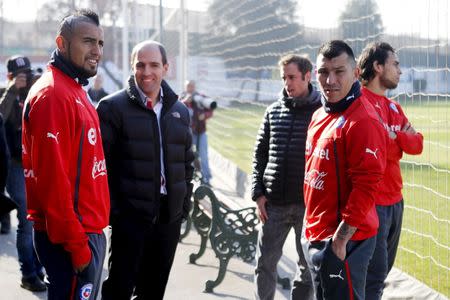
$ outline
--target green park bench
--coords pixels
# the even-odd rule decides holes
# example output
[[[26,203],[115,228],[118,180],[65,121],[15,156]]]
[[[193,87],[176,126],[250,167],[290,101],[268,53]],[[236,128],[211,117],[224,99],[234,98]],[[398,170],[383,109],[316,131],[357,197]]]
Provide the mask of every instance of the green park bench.
[[[191,218],[193,224],[201,238],[199,252],[190,254],[189,262],[193,264],[205,253],[208,236],[210,243],[219,261],[219,271],[215,280],[206,280],[204,292],[212,293],[214,288],[220,284],[224,278],[230,258],[234,256],[240,257],[243,261],[248,263],[254,260],[257,244],[258,230],[257,232],[256,227],[259,223],[255,207],[240,208],[236,209],[236,203],[226,199],[219,201],[213,191],[208,186],[199,186],[195,191],[193,196],[194,200]],[[290,283],[288,278],[278,278],[278,282],[285,288],[290,288]]]

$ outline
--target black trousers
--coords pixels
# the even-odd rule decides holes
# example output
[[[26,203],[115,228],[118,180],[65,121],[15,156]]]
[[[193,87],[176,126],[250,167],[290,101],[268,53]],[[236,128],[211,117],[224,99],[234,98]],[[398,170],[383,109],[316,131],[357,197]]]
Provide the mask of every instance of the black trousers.
[[[51,243],[46,232],[34,231],[34,243],[39,260],[45,268],[47,273],[48,285],[48,300],[78,299],[96,299],[100,287],[102,270],[106,249],[106,239],[104,234],[88,234],[89,240],[89,246],[91,250],[92,256],[90,263],[81,273],[75,274],[71,261],[71,256],[61,245]]]
[[[372,237],[365,240],[357,241],[349,241],[347,244],[347,255],[344,261],[343,261],[335,255],[331,247],[331,240],[311,242],[305,239],[303,231],[301,242],[303,247],[306,260],[311,273],[315,295],[317,300],[365,300],[365,287],[367,271],[370,259],[375,249],[376,237]]]
[[[179,238],[181,225],[181,218],[178,220],[169,224],[160,223],[154,224],[144,224],[138,220],[130,218],[119,218],[112,226],[112,231],[109,264],[109,274],[102,287],[102,300],[129,300],[133,295],[135,300],[141,299],[163,299],[167,282],[173,262]]]
[[[400,239],[404,206],[403,198],[400,202],[389,206],[385,206],[377,205],[376,207],[379,220],[379,225],[375,250],[369,264],[367,276],[366,289],[366,300],[378,300],[382,298],[385,280],[394,263]]]

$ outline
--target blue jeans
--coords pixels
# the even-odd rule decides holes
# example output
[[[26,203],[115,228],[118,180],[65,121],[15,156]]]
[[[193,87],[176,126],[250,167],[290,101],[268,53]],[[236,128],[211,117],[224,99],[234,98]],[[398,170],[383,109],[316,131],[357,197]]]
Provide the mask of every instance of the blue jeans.
[[[192,142],[196,149],[196,151],[200,160],[201,167],[202,181],[202,182],[207,183],[209,183],[211,176],[208,159],[208,140],[206,132],[199,134],[193,134],[193,142]]]
[[[25,278],[29,278],[42,273],[42,266],[38,260],[33,246],[32,227],[32,222],[27,219],[27,209],[25,193],[25,182],[23,169],[20,164],[16,162],[12,162],[10,165],[6,186],[7,193],[18,203],[17,215],[18,223],[16,243],[18,254],[18,258],[22,275]]]
[[[376,206],[379,222],[379,226],[375,250],[372,258],[369,264],[366,286],[366,300],[378,300],[382,298],[385,280],[394,263],[400,238],[402,223],[404,201],[402,200],[394,205],[386,206]]]
[[[310,299],[312,296],[312,284],[310,275],[300,241],[301,236],[304,212],[305,208],[300,204],[294,204],[279,206],[269,204],[265,206],[269,218],[262,227],[259,233],[257,250],[256,255],[255,282],[255,299],[274,299],[277,277],[277,265],[282,255],[283,246],[290,230],[294,228],[296,239],[296,247],[299,258],[297,262],[297,270],[293,282],[292,299]]]

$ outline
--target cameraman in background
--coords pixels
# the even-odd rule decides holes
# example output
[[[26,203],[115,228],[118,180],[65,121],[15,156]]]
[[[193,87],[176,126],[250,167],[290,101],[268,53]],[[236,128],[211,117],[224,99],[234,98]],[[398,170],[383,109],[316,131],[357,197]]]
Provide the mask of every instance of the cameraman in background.
[[[101,99],[109,95],[108,94],[104,89],[103,86],[103,78],[101,74],[97,73],[96,77],[95,75],[93,86],[88,89],[88,94],[90,98],[91,103],[96,107]]]
[[[185,90],[180,97],[181,100],[189,109],[191,117],[191,126],[193,134],[193,145],[195,145],[196,159],[200,158],[201,183],[209,186],[211,177],[208,160],[208,141],[206,131],[206,120],[212,117],[213,111],[217,106],[217,103],[211,99],[197,92],[195,82],[196,81],[190,80],[186,82]]]
[[[35,75],[31,68],[30,61],[27,57],[19,55],[10,57],[7,61],[7,75],[8,83],[6,89],[0,90],[0,112],[3,116],[5,125],[6,138],[11,158],[6,184],[6,189],[11,198],[18,204],[17,215],[18,221],[17,238],[16,242],[20,267],[22,275],[21,284],[22,288],[32,291],[46,291],[46,286],[43,281],[44,277],[43,267],[39,262],[33,246],[32,231],[32,224],[27,218],[25,191],[24,172],[22,166],[22,112],[25,100],[32,84],[35,80]],[[9,234],[11,225],[9,213],[4,215],[0,216],[1,227],[0,234]]]

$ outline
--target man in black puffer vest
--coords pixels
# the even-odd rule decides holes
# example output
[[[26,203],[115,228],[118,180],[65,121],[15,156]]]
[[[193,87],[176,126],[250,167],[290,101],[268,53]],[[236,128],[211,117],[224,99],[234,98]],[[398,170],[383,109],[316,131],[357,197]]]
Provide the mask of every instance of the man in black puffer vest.
[[[280,71],[284,84],[280,99],[268,107],[258,133],[254,150],[252,184],[252,198],[257,204],[259,217],[263,224],[259,237],[256,257],[255,280],[255,299],[274,299],[277,275],[277,264],[282,254],[282,249],[287,236],[292,227],[295,231],[297,251],[299,256],[297,272],[293,282],[292,299],[309,299],[312,295],[312,289],[311,278],[306,263],[300,242],[304,212],[305,209],[303,195],[305,144],[308,126],[314,111],[320,107],[320,94],[310,85],[312,65],[308,59],[297,55],[288,55],[281,58],[279,62]]]
[[[109,275],[103,284],[102,299],[129,299],[133,297],[140,299],[163,299],[166,286],[178,242],[182,218],[188,217],[192,187],[193,165],[192,138],[189,112],[186,106],[179,101],[177,96],[163,79],[168,69],[166,51],[162,45],[153,41],[144,41],[135,46],[131,55],[131,62],[133,74],[129,79],[127,87],[101,100],[97,108],[100,121],[108,174],[111,202],[112,243],[109,264]]]

